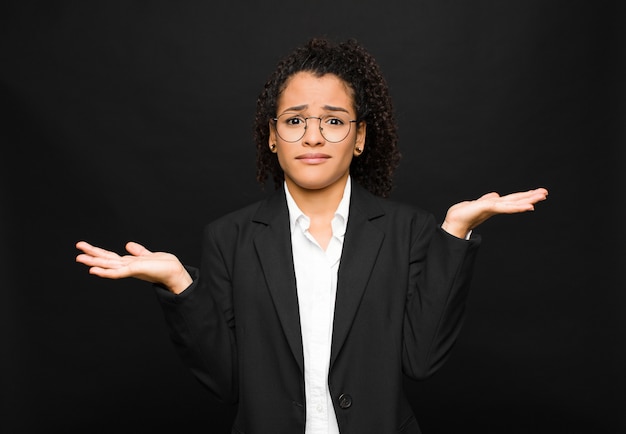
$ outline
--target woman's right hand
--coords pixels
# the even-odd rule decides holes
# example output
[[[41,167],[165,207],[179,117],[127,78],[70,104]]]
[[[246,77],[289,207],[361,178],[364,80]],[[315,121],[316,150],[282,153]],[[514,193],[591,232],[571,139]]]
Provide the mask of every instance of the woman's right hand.
[[[116,279],[131,277],[161,285],[177,295],[185,290],[193,281],[190,275],[175,255],[164,252],[151,252],[140,244],[133,242],[128,242],[125,249],[131,254],[122,256],[114,252],[91,245],[84,241],[79,241],[75,247],[83,252],[76,257],[76,261],[89,267],[89,273],[103,278]]]

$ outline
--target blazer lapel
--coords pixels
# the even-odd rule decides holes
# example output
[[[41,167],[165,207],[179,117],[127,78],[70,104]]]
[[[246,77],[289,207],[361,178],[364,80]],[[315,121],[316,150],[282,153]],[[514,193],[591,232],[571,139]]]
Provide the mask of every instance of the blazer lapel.
[[[385,234],[370,222],[374,219],[385,214],[372,195],[353,181],[350,209],[338,275],[337,292],[336,298],[331,351],[331,368],[343,345],[357,311],[371,272],[376,262],[379,250]]]
[[[293,261],[288,211],[284,191],[280,189],[268,199],[255,215],[254,221],[267,226],[257,234],[254,240],[254,244],[265,276],[266,282],[270,292],[285,335],[295,358],[302,372],[304,372],[303,352],[295,276]]]

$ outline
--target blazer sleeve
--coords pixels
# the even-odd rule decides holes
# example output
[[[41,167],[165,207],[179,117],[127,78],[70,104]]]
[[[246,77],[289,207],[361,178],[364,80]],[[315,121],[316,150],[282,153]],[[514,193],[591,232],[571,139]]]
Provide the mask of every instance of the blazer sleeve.
[[[237,357],[231,280],[228,268],[210,227],[206,227],[204,233],[201,268],[186,267],[195,281],[186,290],[177,295],[157,287],[157,297],[162,307],[165,318],[170,330],[170,337],[178,354],[196,377],[220,402],[231,404],[237,402]]]
[[[464,318],[466,301],[476,255],[481,238],[475,235],[469,240],[463,240],[449,234],[435,224],[434,218],[430,216],[412,240],[410,249],[409,282],[403,328],[403,371],[412,379],[424,379],[431,375],[441,367],[447,358],[460,332]]]

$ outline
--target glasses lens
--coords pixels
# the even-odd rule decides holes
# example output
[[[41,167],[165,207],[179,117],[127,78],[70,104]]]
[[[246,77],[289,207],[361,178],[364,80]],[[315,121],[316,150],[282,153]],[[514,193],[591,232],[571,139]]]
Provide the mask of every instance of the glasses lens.
[[[320,126],[322,134],[328,142],[339,142],[345,139],[350,131],[351,123],[348,117],[341,115],[331,115],[323,117],[320,121]]]
[[[320,118],[316,117],[310,117],[306,118],[302,116],[288,113],[284,113],[276,119],[276,126],[278,135],[284,140],[288,142],[295,142],[301,139],[305,134],[308,123],[318,121],[321,133],[326,140],[330,142],[339,142],[343,140],[348,136],[351,126],[351,121],[347,116],[341,115],[327,115]]]
[[[288,142],[294,142],[300,140],[304,135],[307,122],[305,118],[301,116],[288,113],[284,113],[277,118],[276,123],[277,134],[284,140]]]

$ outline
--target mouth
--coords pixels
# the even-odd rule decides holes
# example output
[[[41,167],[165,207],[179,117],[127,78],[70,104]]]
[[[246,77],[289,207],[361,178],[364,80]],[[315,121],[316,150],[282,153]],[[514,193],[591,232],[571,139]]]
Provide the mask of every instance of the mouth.
[[[324,162],[332,157],[329,155],[321,153],[307,153],[305,154],[299,155],[295,157],[296,160],[300,160],[301,161],[308,164],[318,164]]]

